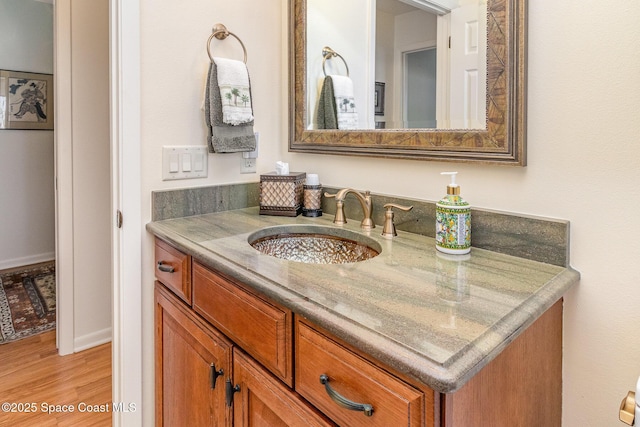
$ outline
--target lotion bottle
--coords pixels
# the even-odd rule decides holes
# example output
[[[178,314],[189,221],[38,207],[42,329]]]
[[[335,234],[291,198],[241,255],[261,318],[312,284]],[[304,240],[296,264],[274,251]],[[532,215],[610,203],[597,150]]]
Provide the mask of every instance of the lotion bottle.
[[[469,203],[463,200],[460,194],[460,188],[456,181],[456,176],[457,172],[442,172],[442,175],[451,175],[451,182],[447,187],[447,194],[440,201],[436,203],[436,249],[444,253],[453,254],[466,254],[470,252],[471,246],[471,209]]]

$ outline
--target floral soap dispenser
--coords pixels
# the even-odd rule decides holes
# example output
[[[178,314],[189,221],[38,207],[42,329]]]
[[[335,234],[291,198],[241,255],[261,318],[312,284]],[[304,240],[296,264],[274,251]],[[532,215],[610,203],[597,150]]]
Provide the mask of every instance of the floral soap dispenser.
[[[457,172],[442,172],[442,175],[451,175],[451,182],[447,187],[447,194],[440,201],[436,203],[436,249],[444,253],[453,254],[466,254],[470,252],[471,248],[471,209],[469,203],[463,200],[460,194],[460,188],[456,181]]]

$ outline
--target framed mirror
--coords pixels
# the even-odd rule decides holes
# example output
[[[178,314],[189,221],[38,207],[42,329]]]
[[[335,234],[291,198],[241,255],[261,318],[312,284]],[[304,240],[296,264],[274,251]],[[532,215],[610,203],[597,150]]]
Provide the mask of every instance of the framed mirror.
[[[526,163],[526,22],[527,0],[290,0],[290,131],[289,132],[289,151],[360,156],[487,163],[524,166]],[[429,86],[424,93],[410,85],[412,60],[420,70],[432,67],[435,70],[433,79],[422,79]],[[411,115],[424,108],[411,104],[411,94],[420,105],[435,92],[433,111],[424,117],[413,118]],[[474,66],[455,65],[455,48],[466,53],[475,49]],[[473,2],[475,18],[466,19],[458,29],[459,12]],[[332,103],[331,94],[337,101],[345,80],[350,101]],[[431,34],[406,42],[408,29],[423,34],[430,27]],[[338,113],[328,113],[321,105],[332,105]],[[348,125],[344,118],[354,112]],[[435,65],[425,65],[429,56]],[[348,14],[353,1],[353,17]],[[342,124],[334,124],[331,114]]]

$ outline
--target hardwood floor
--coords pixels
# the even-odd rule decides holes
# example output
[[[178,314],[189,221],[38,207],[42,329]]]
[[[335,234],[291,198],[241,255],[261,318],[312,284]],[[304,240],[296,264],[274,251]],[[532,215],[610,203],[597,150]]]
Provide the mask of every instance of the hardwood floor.
[[[55,344],[55,330],[10,343],[0,345],[0,422],[0,426],[110,426],[112,410],[111,369],[111,345],[107,344],[67,356],[58,356]],[[7,408],[16,411],[7,413]]]

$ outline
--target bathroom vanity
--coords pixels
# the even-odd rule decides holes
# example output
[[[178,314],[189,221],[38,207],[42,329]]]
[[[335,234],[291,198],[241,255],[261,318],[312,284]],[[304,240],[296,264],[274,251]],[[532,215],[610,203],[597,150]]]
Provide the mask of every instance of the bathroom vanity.
[[[259,216],[257,207],[152,222],[146,227],[155,237],[156,425],[172,425],[451,426],[559,426],[561,422],[562,366],[562,295],[579,280],[579,274],[570,268],[474,248],[468,257],[444,257],[436,252],[433,238],[401,231],[395,239],[382,239],[379,226],[367,235],[382,249],[379,255],[365,261],[346,264],[312,264],[285,260],[262,254],[248,244],[251,235],[268,227],[302,225],[333,227],[330,214],[320,218]],[[359,234],[358,221],[351,221],[342,228]]]

